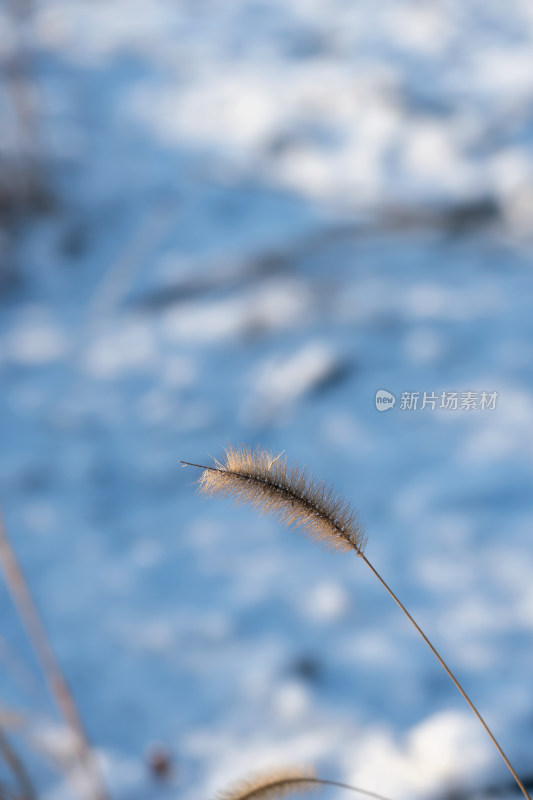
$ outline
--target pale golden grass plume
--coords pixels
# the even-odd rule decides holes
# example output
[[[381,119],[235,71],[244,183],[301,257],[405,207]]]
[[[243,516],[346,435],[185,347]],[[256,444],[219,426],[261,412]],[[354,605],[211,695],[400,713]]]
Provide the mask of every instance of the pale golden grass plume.
[[[312,478],[306,470],[296,466],[288,467],[286,458],[281,454],[276,456],[258,449],[253,451],[248,448],[231,446],[226,451],[225,461],[215,461],[214,466],[204,466],[183,461],[185,465],[197,467],[203,470],[199,483],[201,491],[209,495],[222,495],[230,497],[238,504],[248,504],[265,514],[273,514],[286,526],[300,529],[316,540],[342,551],[353,550],[358,557],[362,559],[421,636],[465,700],[496,748],[526,799],[530,800],[528,792],[486,722],[445,661],[415,620],[364,554],[365,540],[362,528],[349,504],[333,492],[331,487]],[[227,800],[246,800],[239,797],[232,797]]]
[[[381,800],[388,799],[376,793],[340,782],[317,778],[312,768],[292,767],[273,768],[273,769],[250,776],[231,785],[226,789],[217,793],[216,800],[272,800],[294,794],[298,794],[318,789],[323,786],[330,786],[342,788]]]
[[[200,480],[201,491],[209,495],[230,495],[236,503],[250,505],[262,513],[276,515],[281,522],[288,527],[300,528],[316,540],[336,549],[363,551],[365,542],[362,529],[348,503],[336,495],[331,487],[316,481],[303,469],[296,464],[289,468],[283,453],[276,456],[260,450],[253,451],[245,447],[228,447],[225,462],[216,461],[214,468],[205,467]]]

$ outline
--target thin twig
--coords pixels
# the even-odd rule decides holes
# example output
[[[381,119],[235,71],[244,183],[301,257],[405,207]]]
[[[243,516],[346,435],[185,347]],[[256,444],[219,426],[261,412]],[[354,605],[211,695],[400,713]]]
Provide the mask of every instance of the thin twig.
[[[0,662],[12,681],[27,698],[35,703],[42,703],[42,689],[33,673],[28,668],[23,659],[19,657],[4,637],[0,633]]]
[[[91,325],[94,320],[108,317],[123,297],[130,283],[143,264],[149,260],[161,240],[175,218],[176,210],[175,205],[164,203],[157,206],[149,212],[137,226],[132,237],[128,240],[120,254],[114,261],[94,291],[88,305],[88,321]]]
[[[41,163],[43,149],[38,130],[38,94],[39,88],[33,74],[30,43],[33,3],[22,0],[11,0],[9,11],[11,18],[12,51],[5,68],[6,82],[11,95],[17,129],[16,131],[19,156],[18,182],[20,195],[19,199],[22,204],[32,205],[44,190],[44,178]]]
[[[31,780],[25,768],[23,763],[16,752],[11,745],[8,738],[5,734],[0,725],[0,751],[6,763],[15,777],[20,787],[21,795],[24,800],[36,800],[36,793]]]
[[[86,733],[73,696],[50,644],[35,603],[10,543],[0,516],[0,563],[3,569],[5,580],[26,629],[28,637],[40,662],[49,689],[73,735],[79,760],[85,769],[90,781],[94,800],[108,800],[108,793]]]

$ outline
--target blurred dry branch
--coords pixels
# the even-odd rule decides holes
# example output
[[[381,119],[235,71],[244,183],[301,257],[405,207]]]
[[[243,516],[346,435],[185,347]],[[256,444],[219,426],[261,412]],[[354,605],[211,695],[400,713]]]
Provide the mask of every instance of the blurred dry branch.
[[[0,633],[0,662],[5,672],[10,678],[12,682],[24,696],[34,703],[39,703],[41,699],[40,687],[36,678],[26,664],[13,649],[7,640]],[[0,722],[2,714],[2,708],[0,708]]]
[[[177,211],[173,204],[161,204],[150,210],[140,222],[134,234],[125,244],[120,254],[110,266],[100,283],[96,288],[90,301],[88,309],[88,318],[90,322],[110,315],[117,307],[140,268],[147,263],[166,232],[168,231],[175,220]]]
[[[4,12],[10,32],[11,47],[6,49],[2,63],[4,79],[3,91],[5,108],[3,113],[2,140],[4,144],[0,153],[3,179],[0,183],[0,209],[6,214],[16,214],[41,206],[45,193],[42,172],[42,149],[38,128],[37,88],[31,65],[31,40],[32,4],[27,0],[11,0]]]
[[[108,800],[108,794],[94,754],[85,731],[74,699],[50,644],[35,603],[10,543],[0,516],[0,562],[6,583],[42,669],[51,693],[73,736],[77,757],[89,780],[92,800]]]
[[[14,248],[19,223],[29,214],[47,209],[50,205],[50,195],[44,173],[44,151],[39,129],[39,118],[38,87],[32,63],[32,53],[34,48],[33,15],[33,2],[29,0],[12,0],[0,5],[0,27],[3,31],[2,42],[4,46],[0,50],[0,293],[19,284],[21,271]]]
[[[0,753],[14,776],[20,788],[20,797],[23,800],[36,800],[36,794],[31,780],[25,768],[23,763],[9,741],[1,726],[0,727]]]
[[[80,776],[83,780],[84,775],[80,775],[79,763],[72,748],[70,731],[61,723],[60,729],[56,720],[39,712],[22,713],[2,705],[0,709],[0,730],[9,731],[14,730],[23,739],[25,746],[68,780],[72,787],[75,794],[85,794],[83,786],[80,790]],[[0,790],[0,800],[4,799]],[[17,794],[14,800],[20,800]],[[63,735],[66,730],[67,736]]]

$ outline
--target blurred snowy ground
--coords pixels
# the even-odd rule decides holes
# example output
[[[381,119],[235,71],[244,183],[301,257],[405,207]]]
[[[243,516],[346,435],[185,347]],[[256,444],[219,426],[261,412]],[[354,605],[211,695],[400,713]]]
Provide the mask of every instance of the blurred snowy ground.
[[[507,782],[506,770],[454,688],[383,591],[355,558],[335,556],[247,511],[196,496],[193,471],[179,469],[178,458],[203,462],[229,442],[258,444],[308,465],[356,504],[369,536],[367,553],[448,658],[522,774],[533,772],[533,499],[533,428],[531,224],[533,209],[533,8],[530,2],[275,0],[43,2],[19,26],[28,43],[50,199],[46,214],[4,216],[1,264],[15,284],[0,297],[0,494],[6,523],[104,766],[114,798],[204,798],[227,781],[264,765],[314,761],[321,776],[353,782],[400,800]],[[28,713],[44,742],[58,748],[62,734],[48,723],[51,708],[5,586],[1,586],[0,694],[3,706]],[[375,410],[375,391],[498,391],[495,411]],[[175,777],[163,786],[151,784],[142,760],[151,742],[161,741],[176,758]],[[38,786],[48,800],[72,797],[70,787],[24,750]],[[17,153],[17,133],[2,94],[2,170]],[[0,57],[8,63],[18,42],[6,4],[0,16]]]

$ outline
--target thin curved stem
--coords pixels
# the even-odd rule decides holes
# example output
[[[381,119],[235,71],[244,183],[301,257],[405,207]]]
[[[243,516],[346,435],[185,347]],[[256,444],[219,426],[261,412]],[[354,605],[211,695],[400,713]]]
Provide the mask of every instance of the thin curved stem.
[[[527,800],[531,799],[525,787],[487,724],[447,664],[417,623],[386,582],[362,552],[357,552],[357,554],[367,565],[395,602],[407,617],[423,639],[455,685],[483,727],[505,763],[520,789]]]
[[[384,796],[369,790],[363,789],[359,787],[352,786],[349,784],[332,780],[315,778],[308,780],[321,784],[341,788],[360,793],[370,797],[376,798],[378,800],[390,800]]]

